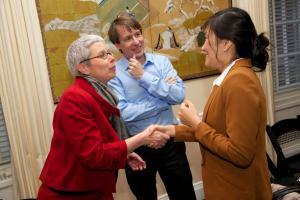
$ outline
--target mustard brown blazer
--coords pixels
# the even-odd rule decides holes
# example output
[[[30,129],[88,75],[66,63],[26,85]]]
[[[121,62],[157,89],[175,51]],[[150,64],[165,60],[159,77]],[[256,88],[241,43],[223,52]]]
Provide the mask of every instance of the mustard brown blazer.
[[[210,200],[268,200],[272,198],[270,182],[266,158],[265,136],[266,118],[266,106],[264,92],[256,75],[252,69],[250,60],[246,59],[239,59],[231,69],[220,86],[214,86],[204,109],[202,122],[200,122],[195,131],[188,127],[183,125],[175,126],[176,134],[175,139],[179,141],[199,141],[202,155],[202,175],[205,195],[205,199]]]

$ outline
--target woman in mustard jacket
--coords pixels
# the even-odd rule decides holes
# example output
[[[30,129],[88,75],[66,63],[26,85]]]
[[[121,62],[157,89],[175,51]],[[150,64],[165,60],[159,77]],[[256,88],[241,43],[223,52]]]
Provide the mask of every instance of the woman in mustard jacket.
[[[185,125],[159,127],[159,131],[166,131],[178,141],[199,141],[202,155],[202,171],[205,199],[210,200],[269,200],[272,196],[267,166],[265,142],[266,112],[266,105],[264,93],[260,83],[252,67],[261,71],[265,69],[268,58],[266,48],[269,44],[269,40],[262,34],[257,34],[253,23],[247,12],[238,8],[229,8],[217,13],[208,19],[203,28],[206,38],[201,50],[205,55],[205,65],[219,70],[222,74],[214,81],[212,91],[204,108],[202,120],[200,119],[194,106],[190,101],[186,101],[181,105],[179,113],[180,120]]]

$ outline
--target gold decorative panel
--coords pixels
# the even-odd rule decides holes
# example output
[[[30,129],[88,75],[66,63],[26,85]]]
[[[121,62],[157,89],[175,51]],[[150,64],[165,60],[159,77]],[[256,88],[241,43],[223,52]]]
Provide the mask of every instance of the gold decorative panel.
[[[203,34],[201,34],[201,26],[207,18],[217,11],[227,7],[231,6],[231,1],[223,0],[125,0],[36,0],[38,8],[47,59],[50,80],[52,86],[53,98],[57,102],[63,91],[73,80],[65,61],[65,56],[67,48],[72,42],[82,34],[96,34],[100,35],[108,41],[107,32],[111,22],[114,18],[123,13],[127,13],[135,17],[143,25],[143,34],[145,38],[145,48],[147,52],[152,52],[165,55],[169,58],[183,80],[215,74],[215,71],[204,66],[204,56],[201,52],[201,48],[198,45],[199,41],[203,40]],[[120,56],[118,51],[111,45],[116,57]]]

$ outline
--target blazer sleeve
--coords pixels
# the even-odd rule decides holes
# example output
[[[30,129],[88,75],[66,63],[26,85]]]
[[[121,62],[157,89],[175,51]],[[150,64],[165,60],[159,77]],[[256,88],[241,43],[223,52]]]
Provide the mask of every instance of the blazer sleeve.
[[[95,104],[81,95],[71,96],[67,96],[59,103],[60,113],[59,123],[69,142],[75,153],[81,161],[83,163],[88,167],[94,169],[117,169],[124,168],[127,160],[127,147],[125,141],[120,141],[117,139],[110,139],[112,138],[116,138],[115,132],[107,121],[103,112],[95,113],[95,110],[99,111],[99,109],[95,109]],[[103,118],[100,123],[98,116],[96,119],[95,115],[99,115]]]
[[[176,125],[175,128],[175,136],[174,140],[177,141],[194,142],[198,141],[197,140],[195,136],[195,131],[191,127],[184,125]]]
[[[258,88],[260,88],[259,83],[254,77],[246,73],[241,73],[230,76],[223,84],[222,89],[222,100],[225,108],[225,125],[226,123],[225,133],[221,133],[203,121],[198,125],[195,136],[200,143],[205,146],[211,151],[216,154],[240,167],[246,167],[250,165],[256,152],[257,146],[257,139],[262,121],[264,121],[262,112],[267,112],[263,109],[262,102],[264,99]]]

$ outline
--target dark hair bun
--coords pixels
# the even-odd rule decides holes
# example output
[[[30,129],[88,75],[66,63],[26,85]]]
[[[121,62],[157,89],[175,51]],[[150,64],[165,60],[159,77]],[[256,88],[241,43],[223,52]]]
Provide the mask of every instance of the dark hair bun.
[[[267,48],[269,45],[269,39],[263,34],[265,33],[260,33],[262,34],[259,34],[254,42],[253,53],[252,65],[257,68],[263,71],[266,67],[266,65],[269,59],[269,56]]]

